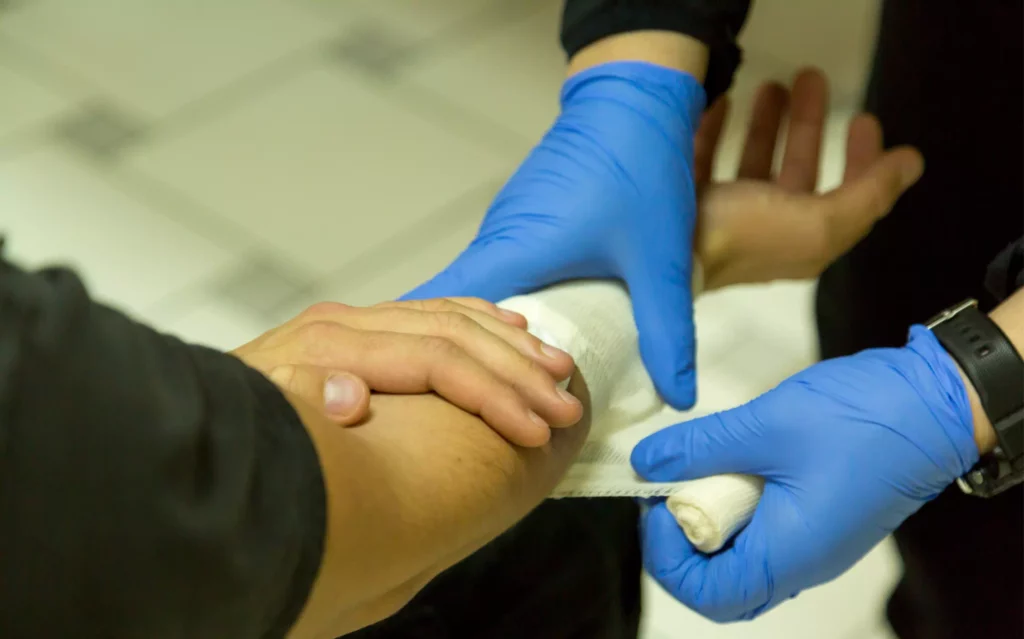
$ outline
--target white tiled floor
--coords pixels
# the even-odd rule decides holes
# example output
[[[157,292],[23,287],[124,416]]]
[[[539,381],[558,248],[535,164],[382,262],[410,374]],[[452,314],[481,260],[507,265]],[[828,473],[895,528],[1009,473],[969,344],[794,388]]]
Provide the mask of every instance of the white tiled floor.
[[[310,67],[231,111],[171,139],[143,148],[129,160],[132,167],[158,177],[207,207],[246,227],[297,264],[317,274],[335,270],[363,252],[375,250],[403,226],[419,220],[462,195],[480,183],[507,174],[515,161],[441,130],[404,104],[395,103],[342,68]]]
[[[42,146],[0,164],[0,227],[9,237],[7,248],[11,256],[26,266],[40,266],[57,261],[69,263],[82,271],[93,293],[99,298],[117,303],[121,308],[145,315],[145,311],[164,297],[208,279],[235,259],[230,251],[207,240],[108,183],[101,171],[82,160],[53,146]]]
[[[360,21],[378,22],[398,31],[409,42],[415,45],[450,32],[463,32],[461,28],[468,23],[482,21],[508,6],[502,7],[503,0],[432,0],[428,2],[421,0],[297,0],[327,15],[337,16],[346,21],[355,17]]]
[[[180,0],[172,3],[158,0],[43,0],[27,2],[0,21],[0,34],[18,41],[78,76],[130,110],[153,117],[166,114],[280,58],[301,47],[307,47],[334,33],[335,27],[316,16],[291,8],[279,0],[260,0],[209,2],[202,0]]]
[[[183,337],[226,349],[237,346],[319,298],[364,304],[396,296],[431,276],[468,243],[492,195],[555,115],[563,61],[557,43],[558,0],[275,0],[205,2],[22,0],[0,10],[0,231],[8,235],[10,255],[29,265],[63,260],[80,268],[96,295]],[[720,291],[698,301],[700,408],[719,409],[747,400],[814,360],[810,283],[788,283]],[[691,614],[653,586],[648,589],[644,633],[648,639],[701,637],[887,639],[880,608],[899,568],[893,549],[887,542],[837,582],[803,595],[754,623],[716,627]],[[131,146],[100,163],[58,135],[62,121],[86,100],[108,105],[140,122],[143,132]],[[860,63],[809,40],[787,36],[782,52],[747,67],[739,80],[740,98],[766,75],[788,77],[800,63],[820,61],[838,77],[846,114],[863,78]],[[844,50],[859,61],[868,49],[873,0],[858,0],[838,13],[816,10],[824,33],[845,33]],[[746,39],[755,53],[794,28],[788,10],[757,2]],[[282,300],[268,310],[226,293],[224,283],[258,264],[280,266],[279,277],[247,282],[250,298]],[[831,128],[822,184],[835,184],[841,171],[836,151],[844,133],[841,121]],[[719,169],[725,176],[734,162],[745,105],[741,98]],[[358,61],[361,47],[392,62],[385,70]]]
[[[56,117],[64,110],[69,108],[73,102],[68,96],[62,95],[4,62],[4,49],[0,46],[0,96],[4,96],[0,101],[0,144],[6,138],[14,133],[29,130]]]
[[[185,337],[193,342],[222,350],[230,350],[241,345],[265,331],[269,327],[266,321],[251,314],[212,295],[203,295],[191,301],[177,313],[172,312],[157,313],[157,322],[161,329],[167,332]]]
[[[561,2],[545,2],[540,10],[517,20],[509,20],[462,47],[444,51],[427,59],[421,64],[414,64],[407,74],[409,83],[424,90],[445,96],[459,107],[481,119],[518,134],[525,142],[521,155],[526,152],[551,123],[558,110],[559,91],[564,77],[563,67],[564,55],[558,43],[558,30]]]

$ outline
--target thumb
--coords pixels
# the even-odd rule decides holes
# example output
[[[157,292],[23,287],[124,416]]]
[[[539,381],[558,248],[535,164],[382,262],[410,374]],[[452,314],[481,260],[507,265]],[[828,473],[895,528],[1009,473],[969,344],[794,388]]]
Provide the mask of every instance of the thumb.
[[[370,391],[364,380],[350,373],[344,372],[336,372],[321,367],[309,366],[282,365],[271,370],[267,377],[284,391],[299,397],[314,407],[320,407],[328,418],[344,427],[354,425],[365,419],[369,412],[369,403]]]
[[[661,430],[641,440],[631,452],[631,463],[638,474],[647,481],[662,482],[681,481],[728,473],[765,475],[769,469],[763,460],[767,447],[762,424],[753,414],[749,404],[731,410],[677,424]]]
[[[625,278],[632,302],[635,320],[639,335],[639,346],[642,359],[658,391],[668,404],[677,409],[690,409],[696,400],[695,340],[691,283],[692,265],[689,261],[689,251],[681,251],[664,261],[652,260],[659,270],[641,269],[645,272],[628,273]]]
[[[761,535],[749,527],[742,532],[734,544],[713,555],[706,555],[696,550],[689,542],[673,516],[663,503],[643,515],[641,522],[641,542],[644,567],[652,577],[680,602],[705,617],[719,623],[754,618],[771,605],[773,579],[769,562],[760,542]]]
[[[542,260],[538,259],[529,260],[520,254],[525,252],[517,249],[517,241],[510,239],[500,239],[486,242],[475,241],[447,267],[428,281],[402,296],[399,300],[416,300],[446,297],[475,297],[494,302],[532,290],[544,282],[538,283],[533,272]]]
[[[828,226],[828,244],[829,256],[833,259],[844,253],[866,235],[877,221],[888,214],[900,196],[921,178],[924,168],[923,158],[917,150],[910,147],[901,147],[884,154],[855,178],[849,180],[823,198]]]

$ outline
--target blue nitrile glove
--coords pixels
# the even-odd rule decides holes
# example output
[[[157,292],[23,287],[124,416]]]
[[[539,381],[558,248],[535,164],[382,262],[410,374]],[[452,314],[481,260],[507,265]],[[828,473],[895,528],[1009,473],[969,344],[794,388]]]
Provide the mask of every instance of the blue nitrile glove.
[[[753,618],[806,588],[829,581],[843,573],[902,522],[972,467],[980,456],[973,438],[972,414],[965,387],[952,360],[926,328],[916,326],[905,348],[872,350],[818,364],[786,380],[775,389],[739,408],[673,426],[641,441],[633,451],[632,463],[641,476],[654,481],[680,480],[732,472],[765,476],[765,492],[751,521],[724,550],[709,557],[694,550],[662,502],[644,516],[642,536],[645,567],[676,599],[716,622]]]
[[[704,105],[704,89],[694,77],[676,70],[641,62],[615,62],[594,67],[568,79],[562,91],[562,112],[551,129],[502,190],[487,213],[476,239],[448,268],[405,298],[420,298],[469,295],[496,301],[572,278],[618,278],[626,282],[632,297],[642,357],[661,395],[679,409],[691,406],[695,401],[694,337],[691,285],[692,238],[696,213],[695,193],[692,173],[694,136]]]

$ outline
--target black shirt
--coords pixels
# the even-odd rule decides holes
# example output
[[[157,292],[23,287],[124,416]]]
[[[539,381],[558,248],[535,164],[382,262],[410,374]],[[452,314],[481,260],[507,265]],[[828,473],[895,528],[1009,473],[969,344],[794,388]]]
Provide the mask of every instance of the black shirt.
[[[319,568],[325,533],[325,492],[315,448],[293,409],[272,383],[234,357],[165,336],[89,299],[78,277],[58,268],[29,274],[0,259],[0,636],[7,638],[75,637],[161,639],[231,639],[284,636],[299,614]]]
[[[1024,288],[1024,236],[1005,248],[988,267],[985,280],[985,286],[988,292],[998,301],[1004,300],[1018,289]]]

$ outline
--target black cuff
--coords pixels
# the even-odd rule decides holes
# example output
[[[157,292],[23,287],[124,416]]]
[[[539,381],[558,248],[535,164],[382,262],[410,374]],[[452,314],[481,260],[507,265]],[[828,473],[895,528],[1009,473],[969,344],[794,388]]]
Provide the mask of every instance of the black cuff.
[[[123,637],[215,639],[243,637],[284,638],[307,601],[322,560],[327,510],[324,480],[315,446],[295,410],[272,382],[234,357],[165,336],[89,299],[82,283],[72,272],[58,268],[29,274],[0,258],[0,603],[0,635],[23,637]]]
[[[749,11],[750,0],[566,0],[563,16],[561,38],[563,47],[570,58],[582,48],[605,37],[617,34],[641,30],[661,30],[681,33],[702,41],[709,49],[709,64],[704,84],[708,107],[730,87],[734,74],[742,59],[742,52],[735,41]]]
[[[997,301],[1001,302],[1010,296],[1018,289],[1024,287],[1024,236],[1002,251],[999,255],[988,267],[985,280],[986,289]]]

